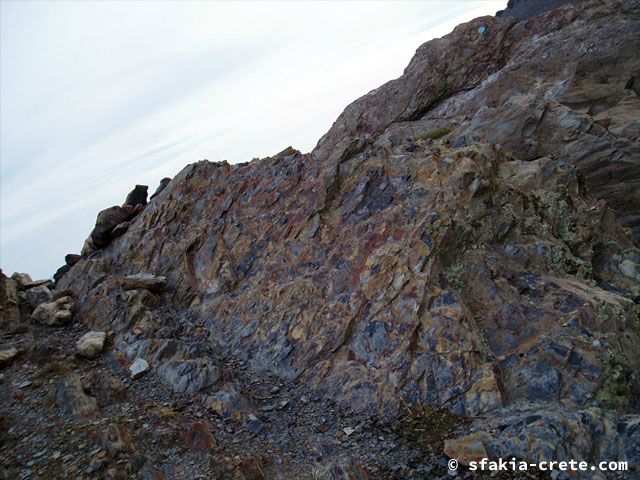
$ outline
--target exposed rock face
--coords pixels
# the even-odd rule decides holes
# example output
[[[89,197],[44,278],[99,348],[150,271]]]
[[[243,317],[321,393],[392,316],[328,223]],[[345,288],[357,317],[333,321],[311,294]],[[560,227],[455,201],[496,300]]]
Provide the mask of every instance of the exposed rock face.
[[[202,161],[185,167],[140,213],[130,218],[119,206],[101,212],[91,239],[99,250],[74,265],[58,284],[78,292],[79,317],[90,325],[115,331],[115,347],[152,370],[178,392],[195,394],[220,383],[210,351],[241,358],[251,371],[304,381],[320,394],[354,410],[396,412],[400,402],[437,404],[475,419],[480,435],[448,444],[452,454],[457,447],[469,458],[484,450],[491,456],[562,460],[607,451],[610,458],[626,458],[635,434],[616,434],[615,421],[635,426],[638,415],[640,356],[640,249],[640,102],[635,87],[640,69],[640,32],[639,1],[583,3],[559,8],[522,23],[513,18],[483,17],[458,27],[449,35],[421,46],[402,76],[350,104],[310,155],[288,148],[276,156],[241,165]],[[239,415],[242,396],[220,389],[211,398],[211,407],[225,415]],[[167,280],[155,294],[122,281],[134,272],[150,272]],[[167,338],[195,345],[190,349],[167,345]],[[123,221],[131,222],[117,239],[110,234]]]

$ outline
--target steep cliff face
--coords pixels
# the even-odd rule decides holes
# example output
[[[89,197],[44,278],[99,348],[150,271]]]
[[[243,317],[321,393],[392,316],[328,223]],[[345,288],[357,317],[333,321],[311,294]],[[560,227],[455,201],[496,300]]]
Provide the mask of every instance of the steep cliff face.
[[[511,17],[482,17],[456,28],[450,35],[421,45],[403,75],[351,103],[309,155],[288,148],[276,156],[237,165],[204,161],[187,166],[146,204],[141,206],[106,246],[95,245],[59,279],[57,289],[70,289],[76,294],[76,318],[88,325],[113,331],[115,348],[130,358],[145,358],[154,374],[178,391],[198,394],[208,406],[224,383],[212,354],[239,359],[253,372],[304,382],[321,395],[355,411],[396,413],[400,404],[431,403],[474,418],[488,454],[531,458],[582,455],[586,458],[605,451],[637,463],[632,428],[615,433],[615,425],[638,425],[640,356],[640,56],[640,3],[635,1],[593,2],[565,6],[522,23]],[[143,273],[166,277],[167,286],[159,293],[125,287],[124,276]]]

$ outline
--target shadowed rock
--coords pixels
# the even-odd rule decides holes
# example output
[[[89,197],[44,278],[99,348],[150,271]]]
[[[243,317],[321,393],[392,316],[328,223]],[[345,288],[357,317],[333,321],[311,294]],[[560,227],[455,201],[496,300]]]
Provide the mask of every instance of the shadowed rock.
[[[132,207],[136,207],[138,205],[146,205],[147,201],[148,190],[148,186],[144,185],[136,185],[134,188],[127,196],[123,206],[128,205]]]
[[[152,199],[158,195],[159,193],[163,191],[170,182],[171,178],[166,177],[161,180],[159,185],[156,190],[151,196],[150,199]]]

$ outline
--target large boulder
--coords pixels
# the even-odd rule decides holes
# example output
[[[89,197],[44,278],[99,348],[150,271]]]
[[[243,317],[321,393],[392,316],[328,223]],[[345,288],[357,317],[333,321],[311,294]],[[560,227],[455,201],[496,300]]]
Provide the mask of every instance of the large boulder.
[[[93,248],[102,248],[108,245],[112,239],[111,233],[114,227],[130,218],[130,212],[119,206],[114,206],[100,212],[98,215],[95,226],[90,236],[91,244]]]
[[[33,312],[31,316],[34,321],[50,326],[61,326],[70,322],[72,318],[74,303],[73,297],[68,296],[64,296],[54,301],[40,304]]]
[[[144,185],[136,185],[134,189],[127,195],[125,202],[123,206],[127,205],[132,207],[136,207],[138,205],[146,205],[147,202],[148,186]]]

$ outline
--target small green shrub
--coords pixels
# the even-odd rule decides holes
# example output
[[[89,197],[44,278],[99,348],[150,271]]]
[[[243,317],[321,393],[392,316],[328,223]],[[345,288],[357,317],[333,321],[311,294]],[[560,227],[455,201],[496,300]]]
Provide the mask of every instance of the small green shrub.
[[[426,139],[436,140],[452,132],[454,128],[448,127],[441,127],[443,128],[438,128],[424,133],[418,136],[416,140],[428,140]]]

